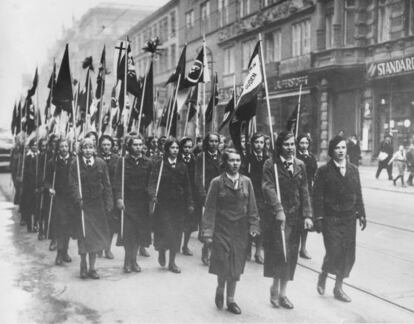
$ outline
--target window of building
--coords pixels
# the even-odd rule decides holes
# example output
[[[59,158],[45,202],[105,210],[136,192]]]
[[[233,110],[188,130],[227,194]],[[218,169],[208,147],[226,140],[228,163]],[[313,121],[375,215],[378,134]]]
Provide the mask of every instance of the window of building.
[[[409,30],[408,34],[410,35],[414,35],[414,0],[410,0],[409,3],[408,8],[408,12]]]
[[[176,12],[174,11],[173,10],[170,14],[170,37],[175,37],[176,35]]]
[[[378,21],[377,38],[378,42],[382,42],[390,40],[390,28],[391,10],[390,6],[387,2],[387,0],[379,0],[378,7]]]
[[[188,29],[193,27],[194,25],[194,10],[192,10],[188,11],[185,15],[186,27]]]
[[[239,14],[240,17],[242,18],[250,14],[250,0],[238,0]]]
[[[220,27],[222,27],[228,24],[228,18],[229,20],[228,13],[228,0],[218,0],[218,5],[219,21]]]
[[[235,69],[235,68],[234,47],[235,46],[224,49],[224,75],[226,75],[234,73]]]
[[[345,0],[345,7],[344,28],[344,37],[345,45],[354,45],[355,41],[354,34],[355,36],[355,28],[356,6],[356,0]]]
[[[209,19],[210,13],[210,1],[206,1],[202,3],[201,2],[200,9],[200,13],[201,11],[200,17],[201,15],[201,21],[203,22]]]
[[[326,43],[325,41],[326,47],[327,49],[332,48],[333,44],[333,11],[329,11],[325,17],[325,37]]]
[[[292,25],[292,56],[298,56],[310,53],[310,18],[303,21]]]
[[[173,69],[177,63],[176,60],[176,44],[172,44],[170,47],[170,53],[171,51],[170,58],[171,58],[170,65],[170,69]]]
[[[265,34],[265,59],[266,63],[277,62],[281,60],[281,33],[278,29],[278,31],[275,31]]]

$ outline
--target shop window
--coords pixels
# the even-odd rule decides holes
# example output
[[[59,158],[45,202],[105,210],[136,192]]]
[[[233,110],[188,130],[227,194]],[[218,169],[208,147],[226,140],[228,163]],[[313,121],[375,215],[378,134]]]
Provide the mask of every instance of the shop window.
[[[239,13],[239,17],[242,18],[250,14],[250,0],[238,0]]]
[[[390,28],[391,12],[391,8],[387,1],[388,0],[379,0],[378,5],[378,19],[377,34],[377,38],[378,42],[384,42],[390,40]]]
[[[345,45],[354,45],[355,41],[354,34],[355,36],[355,29],[356,7],[356,1],[354,0],[346,0],[345,3],[345,11],[344,24],[344,28],[345,36],[344,34]]]
[[[228,13],[228,0],[218,0],[218,4],[219,20],[220,27],[222,27],[228,24],[228,18],[229,20]]]
[[[224,49],[224,75],[226,75],[234,73],[235,69],[235,68],[234,47],[235,46]]]
[[[194,10],[191,10],[189,11],[185,14],[186,28],[189,29],[193,27],[194,25]]]
[[[310,18],[301,22],[292,25],[292,56],[294,57],[299,56],[310,53]]]
[[[247,70],[248,68],[248,64],[254,49],[256,43],[255,40],[248,40],[250,41],[243,42],[242,45],[242,70]]]
[[[174,11],[173,10],[170,14],[170,37],[175,37],[176,35],[176,12]]]
[[[266,34],[265,37],[265,59],[266,63],[277,62],[281,61],[281,33],[279,29],[278,31],[274,31]]]
[[[209,19],[210,11],[210,1],[206,1],[200,5],[201,19],[201,21],[202,23]]]

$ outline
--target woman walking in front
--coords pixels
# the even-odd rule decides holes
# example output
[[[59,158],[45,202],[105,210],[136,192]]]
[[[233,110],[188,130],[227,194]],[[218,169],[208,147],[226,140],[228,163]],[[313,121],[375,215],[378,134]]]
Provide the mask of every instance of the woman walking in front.
[[[358,168],[354,165],[347,162],[347,147],[345,139],[340,136],[336,136],[329,142],[328,154],[332,159],[325,165],[320,167],[317,172],[313,189],[313,201],[315,221],[315,229],[318,233],[322,232],[326,253],[323,262],[322,271],[318,279],[317,290],[322,296],[325,292],[325,286],[328,273],[334,274],[336,278],[335,287],[333,291],[335,299],[345,302],[352,302],[342,288],[343,279],[348,277],[355,261],[356,223],[357,218],[363,231],[366,226],[366,220]]]
[[[94,155],[95,151],[95,145],[92,139],[87,138],[82,141],[80,151],[80,155],[75,162],[71,165],[69,182],[73,199],[78,209],[78,214],[76,230],[76,234],[78,241],[78,252],[81,256],[80,271],[80,276],[83,280],[89,277],[93,279],[100,279],[95,267],[96,256],[99,251],[101,251],[108,247],[109,230],[107,214],[113,209],[113,200],[107,165],[104,160]],[[82,193],[82,197],[80,196],[78,176],[78,169],[80,172],[80,176]],[[81,221],[81,210],[83,210],[84,220],[84,234],[83,231],[83,225]],[[86,257],[88,253],[89,257],[89,272],[87,269],[87,262]],[[78,168],[77,163],[79,163],[79,169]]]
[[[235,301],[235,294],[236,284],[244,270],[246,259],[246,251],[249,240],[249,234],[253,237],[259,235],[259,220],[252,181],[239,173],[241,162],[240,154],[230,149],[223,152],[222,161],[225,172],[212,180],[207,194],[204,214],[202,218],[202,235],[205,242],[211,246],[211,255],[209,272],[217,275],[218,284],[215,299],[216,306],[222,310],[224,302],[224,291],[227,285],[227,306],[229,311],[235,314],[241,314],[241,310]]]
[[[305,167],[304,163],[295,157],[295,142],[294,133],[284,131],[279,134],[275,144],[275,151],[272,158],[266,161],[263,170],[263,179],[262,186],[266,210],[264,214],[264,231],[263,235],[264,255],[264,276],[273,278],[273,284],[270,290],[270,303],[277,308],[281,306],[287,309],[291,309],[295,306],[288,298],[286,293],[288,281],[293,281],[298,257],[301,233],[304,229],[312,229],[312,213]],[[275,174],[275,162],[277,167],[281,202],[277,190]],[[281,234],[284,230],[285,238]]]

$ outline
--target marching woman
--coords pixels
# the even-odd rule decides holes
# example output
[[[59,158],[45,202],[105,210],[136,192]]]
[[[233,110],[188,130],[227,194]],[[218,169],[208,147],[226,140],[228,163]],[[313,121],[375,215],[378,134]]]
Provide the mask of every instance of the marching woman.
[[[262,179],[264,163],[268,157],[265,150],[265,136],[261,133],[254,133],[251,139],[251,152],[246,155],[244,166],[244,174],[248,175],[252,182],[254,190],[256,202],[258,208],[261,228],[263,228],[263,215],[264,209],[262,189]],[[247,260],[251,260],[251,250],[252,242],[255,241],[255,262],[262,265],[264,261],[262,256],[263,252],[262,237],[259,235],[250,239],[247,249]]]
[[[205,137],[202,144],[203,152],[197,155],[195,167],[195,176],[194,174],[196,189],[196,197],[197,207],[200,211],[203,208],[205,201],[208,188],[212,179],[220,175],[221,172],[220,167],[221,154],[218,149],[220,138],[218,133],[208,133]],[[209,257],[210,249],[207,243],[204,243],[202,250],[202,254],[201,259],[204,265],[209,265]]]
[[[202,220],[202,235],[205,242],[211,245],[211,254],[209,272],[217,275],[218,285],[216,290],[215,303],[219,309],[223,309],[224,299],[224,291],[227,284],[227,306],[229,311],[235,314],[241,314],[241,310],[234,299],[236,284],[244,270],[246,259],[246,251],[250,236],[254,237],[259,234],[259,220],[254,191],[252,183],[249,178],[239,173],[241,162],[240,154],[232,149],[227,149],[222,156],[222,160],[225,172],[211,181],[206,200],[205,209]]]
[[[138,247],[148,247],[151,243],[151,224],[149,214],[149,198],[147,190],[152,166],[151,160],[143,155],[142,151],[144,143],[142,137],[138,136],[131,136],[127,142],[127,150],[129,154],[124,158],[124,170],[122,170],[122,157],[118,162],[116,168],[113,186],[117,208],[124,211],[123,238],[123,243],[125,251],[124,268],[124,273],[136,272],[140,272],[141,269],[137,262]],[[122,179],[124,179],[124,197],[122,197]]]
[[[83,280],[89,277],[93,279],[100,279],[95,267],[96,256],[98,252],[107,248],[108,244],[109,231],[107,215],[113,209],[113,200],[107,165],[101,158],[94,156],[95,148],[93,140],[89,138],[86,138],[81,142],[80,153],[75,162],[71,164],[69,181],[72,196],[77,207],[78,215],[76,225],[76,234],[78,241],[78,252],[81,256],[80,271],[80,275]],[[80,178],[82,197],[80,194],[78,176],[78,169],[80,169]],[[89,270],[88,272],[86,255],[89,254]],[[83,210],[84,224],[82,223],[81,214]]]
[[[71,258],[68,254],[68,248],[70,236],[73,230],[73,221],[75,216],[73,212],[73,202],[71,199],[71,192],[69,184],[69,173],[70,167],[74,159],[70,156],[69,149],[69,142],[65,138],[58,141],[58,156],[49,160],[47,167],[44,187],[49,191],[52,201],[52,214],[53,220],[51,220],[52,228],[48,231],[53,231],[55,237],[57,242],[57,254],[55,262],[56,265],[61,265],[65,262],[71,262]]]
[[[263,178],[262,187],[266,209],[264,215],[263,240],[264,250],[264,276],[273,278],[273,284],[270,290],[270,303],[277,308],[281,306],[291,310],[294,306],[286,294],[288,281],[293,280],[297,263],[300,239],[303,229],[312,229],[312,214],[305,166],[303,162],[295,158],[295,138],[292,132],[282,131],[275,142],[275,151],[272,158],[266,161],[263,170]],[[281,202],[277,191],[274,163],[276,163]],[[283,231],[285,240],[283,244]]]
[[[336,136],[329,142],[328,155],[332,158],[327,164],[319,168],[317,172],[313,189],[313,200],[315,223],[315,229],[318,233],[322,232],[326,252],[322,267],[322,271],[318,279],[317,290],[319,294],[324,295],[326,280],[328,273],[334,274],[336,278],[335,287],[333,292],[336,299],[346,302],[352,301],[345,293],[342,288],[343,279],[348,277],[355,261],[356,222],[357,218],[363,231],[366,226],[366,221],[359,174],[357,166],[347,162],[347,145],[345,139],[340,136]]]
[[[36,207],[36,222],[39,228],[38,239],[42,241],[45,237],[46,229],[46,224],[45,220],[47,216],[47,209],[45,205],[45,197],[47,193],[45,190],[44,185],[47,162],[49,160],[47,148],[47,138],[40,138],[38,142],[38,151],[37,174],[37,184],[38,191]]]
[[[195,167],[195,156],[191,152],[193,147],[193,143],[192,139],[188,137],[183,137],[180,142],[180,151],[179,158],[187,167],[190,183],[191,188],[191,192],[195,192],[196,188],[194,179]],[[197,231],[199,223],[201,219],[201,208],[196,208],[193,213],[187,213],[185,218],[183,231],[184,237],[183,245],[182,250],[183,255],[191,256],[193,255],[192,251],[188,247],[189,240],[192,232]]]
[[[119,158],[117,154],[112,153],[112,149],[114,145],[114,142],[111,136],[107,135],[102,135],[99,141],[100,151],[100,157],[106,162],[108,169],[109,177],[112,189],[113,195],[114,195],[115,171]],[[108,223],[110,232],[108,239],[108,245],[104,252],[107,259],[113,259],[114,257],[111,251],[111,247],[113,236],[117,232],[119,224],[118,220],[119,214],[119,210],[114,208],[108,215]]]
[[[310,197],[312,198],[312,189],[315,175],[317,168],[317,162],[315,156],[310,152],[311,138],[306,134],[300,134],[297,139],[297,152],[296,157],[303,162],[304,162],[305,166],[308,184],[308,189]],[[307,250],[306,246],[308,231],[303,228],[301,235],[300,257],[307,259],[312,259]]]
[[[166,263],[166,250],[169,250],[169,262],[168,269],[174,273],[182,272],[175,262],[176,253],[180,251],[181,240],[186,214],[194,212],[190,182],[187,169],[184,163],[178,160],[179,148],[179,142],[175,139],[166,140],[164,147],[165,152],[162,160],[158,161],[150,176],[149,191],[153,203],[156,206],[153,220],[154,238],[154,246],[159,254],[158,262],[163,268]],[[162,166],[162,172],[158,189],[157,186],[161,164]]]
[[[37,189],[38,182],[37,178],[36,161],[38,153],[37,141],[36,138],[32,138],[29,142],[29,149],[25,157],[24,163],[24,167],[22,183],[22,193],[20,206],[20,210],[22,217],[22,219],[27,226],[27,231],[30,232],[37,231],[37,226],[35,223],[36,206],[36,202],[38,187]]]

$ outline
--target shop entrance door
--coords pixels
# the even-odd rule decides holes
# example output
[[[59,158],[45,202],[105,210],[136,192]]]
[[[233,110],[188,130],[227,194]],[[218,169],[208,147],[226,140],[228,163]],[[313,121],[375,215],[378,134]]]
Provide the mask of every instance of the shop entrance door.
[[[357,91],[349,91],[337,94],[332,107],[331,108],[331,138],[338,134],[343,129],[345,138],[347,138],[354,134],[358,134],[358,120],[357,116],[360,116],[357,112]]]

